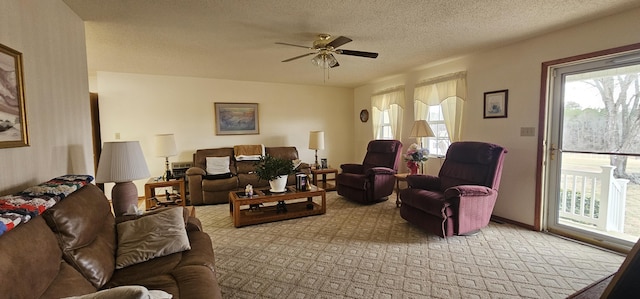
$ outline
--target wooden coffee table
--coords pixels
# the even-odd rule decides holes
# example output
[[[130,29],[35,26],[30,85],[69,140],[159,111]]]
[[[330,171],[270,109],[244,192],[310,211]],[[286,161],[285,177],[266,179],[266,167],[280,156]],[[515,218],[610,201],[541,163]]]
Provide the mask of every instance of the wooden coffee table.
[[[254,189],[254,195],[250,198],[246,196],[244,191],[233,191],[229,193],[230,211],[233,221],[234,226],[237,227],[303,217],[324,214],[326,213],[326,191],[313,185],[309,185],[311,190],[305,191],[300,191],[296,190],[295,186],[288,186],[286,192],[282,193],[275,193],[268,191],[268,188],[264,189]],[[284,207],[286,211],[281,210]]]

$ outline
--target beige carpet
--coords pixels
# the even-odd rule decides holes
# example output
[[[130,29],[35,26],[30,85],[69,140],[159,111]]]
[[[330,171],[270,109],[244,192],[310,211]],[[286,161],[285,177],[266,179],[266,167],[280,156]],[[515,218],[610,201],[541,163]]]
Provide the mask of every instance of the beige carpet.
[[[365,206],[350,202],[330,191],[327,195],[328,206],[326,215],[315,216],[234,229],[230,216],[228,205],[198,206],[196,212],[213,241],[219,282],[224,298],[563,298],[611,272],[615,272],[623,260],[623,256],[576,243],[543,233],[531,231],[511,225],[492,223],[475,236],[442,238],[424,233],[404,221],[395,205],[395,193],[388,202]]]

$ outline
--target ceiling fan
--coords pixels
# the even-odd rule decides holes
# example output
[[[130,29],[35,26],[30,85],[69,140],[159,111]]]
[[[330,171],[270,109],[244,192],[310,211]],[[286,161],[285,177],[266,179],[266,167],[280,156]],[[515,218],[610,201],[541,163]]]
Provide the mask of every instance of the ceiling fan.
[[[327,69],[328,68],[333,68],[339,66],[339,63],[333,54],[347,55],[371,58],[376,58],[379,53],[339,49],[339,47],[352,41],[349,37],[340,36],[332,40],[331,39],[331,35],[327,34],[319,34],[318,39],[313,42],[313,46],[311,47],[280,42],[276,42],[276,44],[298,47],[313,50],[311,52],[284,60],[281,62],[287,62],[308,56],[315,55],[312,59],[312,63],[317,66]]]

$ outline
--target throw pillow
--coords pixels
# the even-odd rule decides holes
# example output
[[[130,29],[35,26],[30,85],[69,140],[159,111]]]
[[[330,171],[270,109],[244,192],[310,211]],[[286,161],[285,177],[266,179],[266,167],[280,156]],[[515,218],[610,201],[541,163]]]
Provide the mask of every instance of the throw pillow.
[[[80,296],[67,297],[62,299],[170,299],[174,296],[166,292],[158,290],[149,290],[142,286],[122,286],[104,290],[93,293]]]
[[[182,207],[168,209],[133,220],[121,222],[117,224],[117,231],[118,245],[116,255],[116,269],[120,269],[135,264],[147,261],[151,259],[191,249],[185,226],[183,211]]]
[[[229,165],[230,161],[230,157],[226,156],[228,157],[206,157],[206,170],[207,174],[211,174],[212,175],[228,173],[230,172]]]

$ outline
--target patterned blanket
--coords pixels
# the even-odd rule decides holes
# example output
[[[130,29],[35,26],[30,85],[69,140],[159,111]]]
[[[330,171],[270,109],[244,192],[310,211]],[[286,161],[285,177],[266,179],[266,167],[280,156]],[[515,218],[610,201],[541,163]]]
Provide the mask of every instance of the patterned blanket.
[[[89,175],[64,175],[45,182],[36,186],[30,187],[23,191],[12,195],[0,196],[0,235],[14,228],[18,225],[26,222],[36,216],[41,214],[47,209],[51,207],[61,200],[65,198],[70,194],[93,181],[93,177]]]

